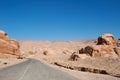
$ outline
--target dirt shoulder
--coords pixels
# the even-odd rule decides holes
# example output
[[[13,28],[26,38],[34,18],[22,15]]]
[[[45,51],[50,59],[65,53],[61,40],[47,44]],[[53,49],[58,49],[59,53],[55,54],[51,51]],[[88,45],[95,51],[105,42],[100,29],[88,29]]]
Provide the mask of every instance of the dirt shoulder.
[[[21,62],[27,60],[25,59],[0,59],[0,68],[2,68],[16,64],[17,64]]]
[[[85,72],[74,70],[69,69],[58,66],[51,64],[50,64],[44,60],[43,60],[39,58],[34,57],[34,58],[39,60],[45,64],[52,67],[56,69],[58,69],[66,73],[67,74],[71,75],[71,76],[75,77],[80,80],[120,80],[120,78],[114,77],[110,75],[97,74],[88,72]]]

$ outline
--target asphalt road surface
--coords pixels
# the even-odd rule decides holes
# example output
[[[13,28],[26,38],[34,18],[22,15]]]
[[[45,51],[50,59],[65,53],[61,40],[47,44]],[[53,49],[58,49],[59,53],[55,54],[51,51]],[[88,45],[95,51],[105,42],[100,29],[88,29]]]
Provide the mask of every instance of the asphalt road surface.
[[[0,80],[79,80],[69,75],[68,74],[61,71],[48,66],[49,65],[46,65],[37,60],[33,59],[29,59],[21,63],[11,66],[5,68],[1,68],[0,71]]]

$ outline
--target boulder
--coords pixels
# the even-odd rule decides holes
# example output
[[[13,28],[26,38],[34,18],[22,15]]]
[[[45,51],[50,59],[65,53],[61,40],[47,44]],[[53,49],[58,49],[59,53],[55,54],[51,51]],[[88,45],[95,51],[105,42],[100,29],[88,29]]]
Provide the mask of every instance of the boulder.
[[[49,49],[45,50],[43,50],[42,54],[43,52],[43,55],[47,56],[51,56],[56,54],[53,50]]]
[[[117,43],[113,35],[111,34],[105,34],[103,35],[98,38],[98,42],[97,45],[108,45],[116,47],[117,45]]]
[[[76,52],[73,52],[69,59],[71,61],[78,61],[80,57],[79,56]]]
[[[86,46],[86,47],[81,49],[80,51],[79,49],[79,53],[82,54],[86,53],[88,55],[92,56],[93,50],[94,49],[90,46]]]
[[[3,32],[5,31],[0,31],[0,54],[1,52],[0,56],[4,55],[4,57],[7,56],[5,57],[11,56],[9,57],[13,56],[18,57],[20,56],[20,52],[19,47],[20,49],[19,42],[18,41],[10,39],[7,34],[8,33]],[[2,58],[2,57],[1,56],[1,58]]]
[[[48,51],[46,50],[47,51],[43,51],[44,56],[45,55],[48,55]]]

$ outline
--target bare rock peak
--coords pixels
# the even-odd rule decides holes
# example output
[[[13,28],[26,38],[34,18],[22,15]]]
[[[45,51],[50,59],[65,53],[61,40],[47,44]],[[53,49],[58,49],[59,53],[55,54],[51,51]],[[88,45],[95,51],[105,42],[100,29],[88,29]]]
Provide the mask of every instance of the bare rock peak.
[[[105,34],[101,35],[99,38],[98,36],[98,41],[97,45],[104,45],[117,46],[117,43],[113,35],[111,34]]]
[[[5,59],[6,58],[9,56],[11,57],[14,56],[15,57],[20,56],[20,52],[19,47],[20,49],[19,44],[19,42],[15,40],[10,39],[7,34],[7,33],[1,30],[0,31],[0,51],[1,55],[0,53],[0,58],[3,58],[3,55]]]

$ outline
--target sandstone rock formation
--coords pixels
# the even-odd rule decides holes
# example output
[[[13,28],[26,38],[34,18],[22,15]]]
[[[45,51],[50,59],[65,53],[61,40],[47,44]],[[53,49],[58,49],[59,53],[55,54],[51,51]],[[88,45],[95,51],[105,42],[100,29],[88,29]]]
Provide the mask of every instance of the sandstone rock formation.
[[[7,33],[3,32],[5,31],[0,31],[0,58],[4,58],[15,57],[19,57],[20,56],[20,52],[19,48],[20,48],[18,41],[14,40],[12,40],[8,37]]]
[[[87,46],[83,48],[80,50],[79,49],[79,54],[85,54],[92,57],[107,57],[112,56],[113,57],[117,57],[117,55],[120,55],[120,53],[119,48],[116,47],[118,46],[117,42],[112,34],[105,34],[103,35],[98,38],[98,42],[97,45]]]
[[[43,51],[44,56],[45,55],[48,55],[48,51],[46,50],[47,51]]]
[[[42,52],[44,56],[52,56],[56,54],[53,50],[49,49],[45,49],[47,50],[43,50],[43,52]],[[56,52],[57,52],[57,51],[56,50]]]
[[[117,43],[113,35],[111,34],[105,34],[103,35],[98,38],[98,41],[97,45],[106,45],[115,46],[116,48],[117,44]]]
[[[69,60],[74,61],[78,61],[79,57],[80,58],[78,54],[75,52],[73,53],[72,54],[69,59]]]
[[[118,47],[120,47],[120,40],[117,41]]]
[[[116,53],[115,53],[113,48],[107,45],[98,45],[100,46],[96,45],[92,45],[94,46],[87,46],[79,51],[80,54],[86,54],[92,57],[107,57],[112,56],[113,57],[117,57]]]
[[[115,47],[117,48],[114,48],[115,53],[120,57],[120,47]]]
[[[9,37],[8,36],[6,32],[5,34],[5,32],[0,30],[0,39],[7,41],[9,41]]]

